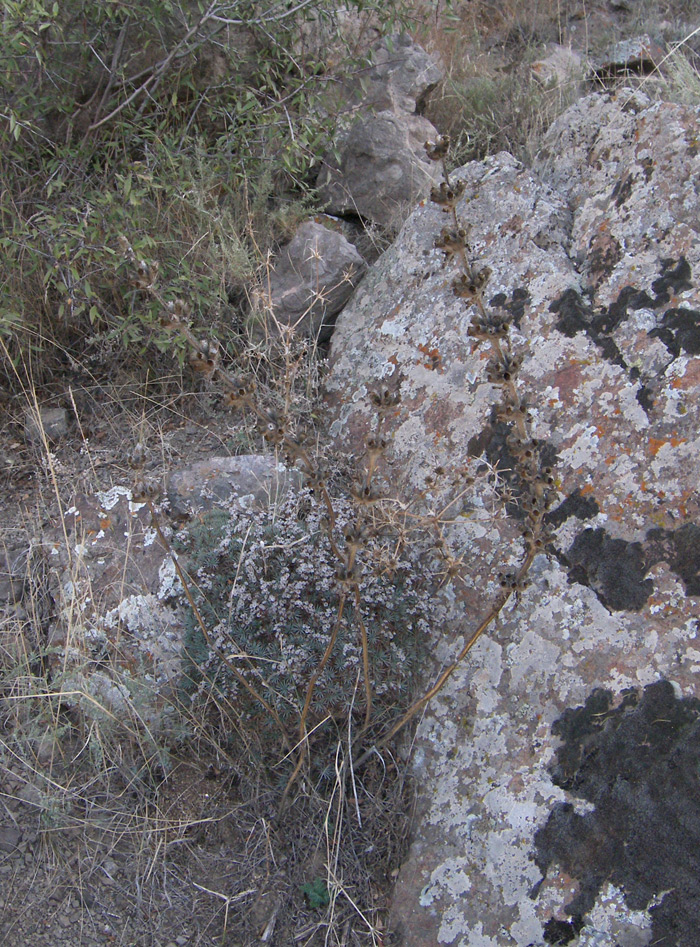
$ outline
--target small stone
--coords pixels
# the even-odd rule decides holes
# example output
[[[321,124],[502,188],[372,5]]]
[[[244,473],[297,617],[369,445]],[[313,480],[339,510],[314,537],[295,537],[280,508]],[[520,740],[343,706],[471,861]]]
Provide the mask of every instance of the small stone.
[[[41,408],[37,411],[33,410],[28,410],[25,415],[24,430],[27,441],[32,444],[39,445],[44,442],[44,437],[50,442],[55,442],[68,433],[68,412],[62,408]]]
[[[41,800],[41,795],[37,788],[31,784],[26,784],[17,793],[18,798],[24,802],[34,806],[39,805]]]
[[[22,836],[22,831],[16,827],[12,826],[0,826],[0,851],[9,853],[15,850],[21,842]]]
[[[314,221],[306,221],[300,225],[291,241],[277,255],[270,273],[268,290],[263,301],[271,308],[275,319],[266,319],[267,330],[275,332],[278,324],[293,327],[297,334],[325,342],[330,338],[337,315],[347,301],[366,270],[366,264],[354,246],[337,230]]]

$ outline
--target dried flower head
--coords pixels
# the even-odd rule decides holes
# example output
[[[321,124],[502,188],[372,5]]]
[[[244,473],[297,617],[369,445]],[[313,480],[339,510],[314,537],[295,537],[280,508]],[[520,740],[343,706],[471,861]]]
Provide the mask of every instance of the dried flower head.
[[[441,182],[439,186],[431,188],[430,197],[432,202],[442,206],[443,209],[450,210],[455,207],[456,203],[464,192],[467,184],[463,181],[459,181],[449,185],[445,182]]]
[[[429,140],[424,143],[425,150],[430,160],[435,161],[441,161],[446,157],[449,150],[450,143],[450,139],[448,135],[439,135],[436,141]]]

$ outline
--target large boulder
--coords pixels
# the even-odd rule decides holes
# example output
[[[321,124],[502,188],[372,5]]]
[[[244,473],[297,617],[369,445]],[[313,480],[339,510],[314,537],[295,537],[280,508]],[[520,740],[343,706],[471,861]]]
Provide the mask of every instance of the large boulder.
[[[696,111],[623,90],[614,98],[593,95],[581,101],[553,124],[534,172],[505,153],[467,166],[456,175],[466,184],[457,212],[469,231],[472,262],[491,271],[485,302],[510,314],[513,346],[523,355],[518,384],[527,399],[542,456],[554,466],[555,501],[547,519],[552,541],[533,561],[529,587],[521,590],[428,708],[418,727],[412,759],[419,797],[412,846],[398,882],[392,916],[406,947],[452,944],[462,947],[518,947],[575,941],[583,947],[664,943],[690,946],[696,942],[700,895],[695,865],[700,809],[697,786],[698,662],[700,403],[699,175]],[[371,269],[335,328],[326,388],[333,433],[347,454],[362,454],[372,419],[366,396],[377,382],[398,388],[402,401],[385,420],[404,501],[430,512],[456,497],[447,479],[442,494],[436,473],[475,458],[508,476],[503,424],[495,412],[500,393],[486,378],[487,348],[468,335],[475,308],[451,290],[460,267],[433,246],[447,219],[438,206],[417,207],[391,248]],[[442,590],[447,617],[434,635],[435,674],[455,655],[500,593],[499,573],[515,569],[525,554],[522,527],[513,516],[497,512],[478,475],[453,507],[443,534],[462,561],[458,581]]]

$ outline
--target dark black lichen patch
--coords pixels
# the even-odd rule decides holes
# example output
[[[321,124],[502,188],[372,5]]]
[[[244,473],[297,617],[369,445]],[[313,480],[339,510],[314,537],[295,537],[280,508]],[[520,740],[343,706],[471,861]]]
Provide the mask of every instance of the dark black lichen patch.
[[[682,350],[691,355],[700,355],[700,311],[682,307],[668,309],[663,316],[661,324],[649,332],[649,337],[658,337],[674,357],[680,356]]]
[[[568,337],[573,337],[578,331],[584,331],[599,348],[604,358],[626,369],[627,365],[612,335],[616,328],[628,318],[629,311],[649,307],[653,304],[653,300],[645,293],[630,286],[625,286],[610,306],[596,309],[589,303],[574,289],[568,289],[550,305],[550,310],[559,316],[556,327]]]
[[[656,395],[653,386],[649,384],[645,384],[639,388],[636,394],[636,399],[644,411],[648,414],[652,411]]]
[[[546,514],[545,519],[548,525],[556,529],[560,526],[569,518],[573,516],[583,521],[593,518],[601,511],[596,499],[592,496],[583,496],[579,488],[577,489],[553,510]]]
[[[700,701],[693,698],[676,699],[671,683],[662,681],[647,686],[640,697],[634,692],[627,692],[620,706],[614,707],[611,693],[596,689],[583,706],[567,710],[552,728],[562,741],[552,773],[555,784],[594,805],[595,809],[580,816],[570,803],[556,804],[544,826],[536,832],[534,860],[544,875],[554,862],[579,881],[579,894],[565,907],[572,920],[590,911],[603,884],[609,881],[622,890],[630,910],[649,909],[652,920],[651,942],[657,947],[697,947],[700,918]]]
[[[691,268],[685,257],[681,256],[678,261],[668,258],[661,261],[661,274],[652,284],[652,290],[655,294],[654,308],[659,308],[669,302],[671,294],[677,294],[692,288],[692,275]]]
[[[554,945],[567,945],[578,936],[584,925],[582,917],[579,914],[570,921],[564,921],[553,918],[547,921],[544,927],[544,939],[547,944]]]
[[[653,589],[652,580],[644,578],[648,568],[642,544],[611,538],[603,527],[586,529],[578,534],[569,550],[559,558],[567,566],[569,581],[586,585],[594,591],[602,604],[611,610],[640,610],[646,603]]]
[[[671,570],[682,580],[687,596],[700,596],[700,527],[694,524],[686,524],[675,530],[656,528],[649,531],[646,536],[645,545],[646,560],[649,568],[654,564],[661,561],[667,562]]]
[[[568,289],[550,305],[550,311],[559,316],[555,327],[570,339],[583,330],[598,347],[604,358],[628,371],[631,382],[640,380],[640,370],[630,369],[612,334],[628,317],[631,311],[645,309],[661,310],[669,301],[672,295],[692,288],[690,266],[683,255],[679,260],[665,259],[661,261],[661,274],[652,284],[653,297],[644,291],[629,285],[622,288],[617,298],[607,307],[596,307],[573,288]],[[674,358],[684,351],[692,355],[700,355],[700,312],[687,307],[666,309],[661,318],[661,323],[649,331],[649,337],[659,337]],[[650,379],[646,379],[638,394],[638,402],[648,412],[654,404]],[[595,266],[597,260],[591,259],[591,266]]]

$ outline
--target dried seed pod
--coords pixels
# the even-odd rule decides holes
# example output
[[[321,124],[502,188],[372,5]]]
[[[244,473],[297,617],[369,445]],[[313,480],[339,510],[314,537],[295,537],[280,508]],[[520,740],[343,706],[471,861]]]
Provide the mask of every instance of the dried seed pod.
[[[499,573],[498,576],[500,585],[503,589],[512,590],[516,589],[518,584],[516,575],[513,573]]]
[[[217,371],[219,363],[219,346],[215,341],[206,339],[199,340],[197,350],[190,355],[189,362],[192,368],[196,371],[211,376]]]
[[[467,238],[467,233],[464,228],[454,229],[444,227],[439,235],[434,242],[434,246],[444,252],[445,256],[445,263],[450,262],[456,254],[460,254],[468,250]]]
[[[510,321],[510,315],[502,310],[491,310],[483,315],[479,314],[474,314],[468,331],[468,335],[475,338],[492,340],[491,339],[505,338],[509,335]],[[472,284],[476,290],[476,284],[473,280]]]
[[[359,578],[358,570],[354,566],[349,568],[343,564],[339,564],[336,569],[336,577],[339,582],[344,585],[352,585],[356,584]]]
[[[439,186],[431,188],[430,197],[432,202],[442,206],[448,210],[455,206],[456,202],[463,193],[465,189],[466,185],[464,181],[459,181],[449,186],[446,182],[441,182]]]
[[[152,481],[147,480],[140,476],[136,478],[132,487],[132,500],[135,502],[146,502],[150,500],[154,500],[158,495],[160,491],[158,486]]]
[[[183,300],[178,298],[168,303],[166,309],[161,315],[161,325],[166,328],[174,328],[180,326],[189,317],[190,309],[187,303]]]
[[[509,383],[516,378],[522,363],[522,356],[506,353],[501,353],[489,361],[486,370],[487,379],[495,384]]]
[[[285,440],[286,432],[286,419],[282,416],[271,410],[267,415],[263,436],[265,440],[274,445],[278,445]]]
[[[157,280],[159,268],[159,262],[154,262],[150,263],[141,259],[136,266],[136,274],[132,281],[132,283],[138,290],[149,291],[155,288]]]
[[[440,161],[444,159],[449,151],[450,139],[448,135],[439,135],[436,141],[429,140],[424,143],[425,150],[430,160],[435,161]]]
[[[474,276],[474,281],[478,290],[485,288],[489,281],[492,274],[491,268],[487,266],[483,266]]]
[[[369,454],[380,454],[384,452],[388,446],[388,442],[385,438],[378,436],[370,435],[365,438],[365,446]]]
[[[453,292],[457,297],[472,300],[476,298],[478,291],[476,284],[473,279],[465,274],[462,274],[452,281],[452,286]]]
[[[127,453],[127,461],[130,466],[135,469],[141,468],[144,466],[146,459],[146,451],[144,443],[139,442]]]
[[[364,482],[355,482],[352,486],[350,492],[354,500],[361,505],[366,505],[374,503],[382,499],[380,495],[376,493],[368,483]]]
[[[350,524],[343,530],[343,538],[347,546],[358,548],[364,543],[365,537],[364,531],[355,524]]]
[[[387,411],[399,404],[401,399],[398,387],[391,387],[385,384],[379,384],[372,389],[369,393],[369,398],[372,404],[381,412]]]
[[[127,238],[120,234],[117,239],[122,255],[127,261],[131,263],[135,262],[135,253]]]

